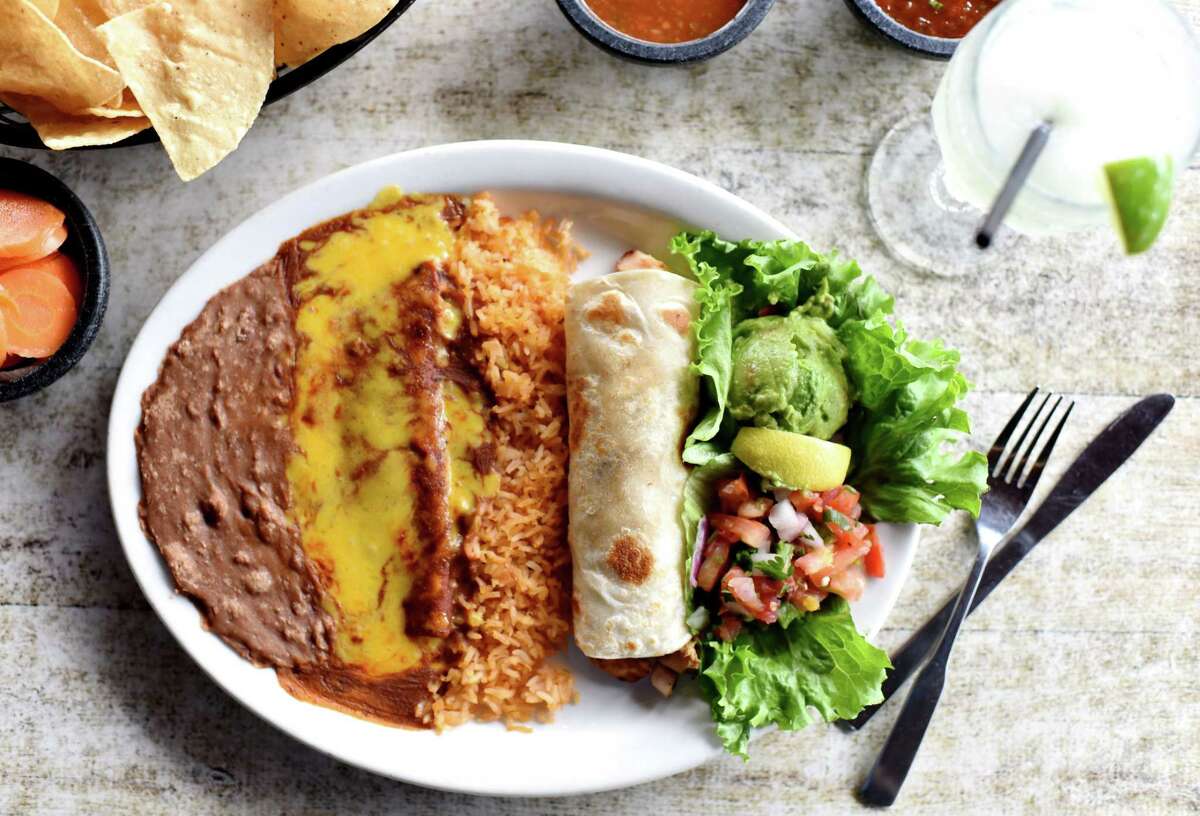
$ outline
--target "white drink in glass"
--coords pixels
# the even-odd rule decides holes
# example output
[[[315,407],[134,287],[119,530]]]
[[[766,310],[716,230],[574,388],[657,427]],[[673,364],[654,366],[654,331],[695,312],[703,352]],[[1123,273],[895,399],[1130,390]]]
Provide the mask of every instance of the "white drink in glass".
[[[1159,0],[1008,0],[971,32],[958,47],[933,102],[933,121],[943,160],[945,189],[955,198],[986,211],[1035,126],[1044,120],[1053,123],[1051,137],[1005,222],[1024,233],[1041,234],[1107,224],[1111,219],[1103,168],[1106,163],[1130,158],[1171,156],[1178,171],[1186,166],[1200,139],[1200,52],[1190,29],[1175,10]]]
[[[1185,169],[1200,144],[1200,44],[1185,19],[1165,0],[1004,0],[958,44],[929,113],[914,114],[895,125],[882,140],[870,164],[867,182],[868,213],[881,241],[893,256],[915,270],[948,277],[970,273],[1002,251],[1002,246],[985,252],[975,247],[974,234],[1034,128],[1044,120],[1053,123],[1049,141],[1005,220],[1005,226],[1034,236],[1112,224],[1103,165],[1127,159],[1172,157],[1177,174]]]

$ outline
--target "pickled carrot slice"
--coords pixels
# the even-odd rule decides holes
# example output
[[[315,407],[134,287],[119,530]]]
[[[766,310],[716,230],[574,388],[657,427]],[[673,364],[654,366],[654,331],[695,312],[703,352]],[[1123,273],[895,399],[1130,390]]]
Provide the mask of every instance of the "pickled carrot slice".
[[[0,271],[27,264],[47,256],[56,251],[65,242],[68,233],[65,227],[60,225],[46,232],[37,250],[29,255],[6,258],[0,257]]]
[[[69,336],[77,318],[75,300],[65,284],[53,275],[37,269],[17,268],[0,274],[0,308],[6,323],[8,353],[33,358],[49,357],[59,349]]]
[[[76,265],[69,257],[58,252],[54,252],[48,256],[23,265],[19,268],[38,270],[46,273],[56,278],[63,283],[71,294],[77,310],[81,306],[83,295],[83,282]]]
[[[14,191],[0,190],[0,258],[27,257],[39,257],[38,253],[46,254],[57,248],[57,244],[42,252],[50,234],[57,228],[61,230],[64,241],[66,236],[64,225],[65,216],[62,211],[45,201]]]

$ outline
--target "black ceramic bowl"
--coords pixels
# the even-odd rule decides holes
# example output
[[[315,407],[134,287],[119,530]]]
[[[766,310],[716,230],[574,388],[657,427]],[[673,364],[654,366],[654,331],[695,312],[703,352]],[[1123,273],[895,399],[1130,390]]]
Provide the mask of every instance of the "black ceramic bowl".
[[[12,190],[40,198],[59,208],[66,216],[67,239],[60,249],[76,263],[85,288],[76,323],[68,339],[55,355],[44,361],[32,362],[19,368],[0,370],[0,402],[10,401],[45,388],[65,374],[84,356],[98,333],[106,308],[110,280],[107,254],[98,226],[87,208],[71,190],[50,173],[26,162],[0,157],[0,188]]]
[[[893,44],[906,50],[915,55],[931,59],[949,60],[961,39],[954,39],[935,37],[916,32],[903,26],[884,13],[875,0],[845,0],[846,5],[865,26]]]
[[[775,0],[748,0],[732,21],[706,37],[681,43],[655,43],[632,37],[611,27],[598,18],[587,5],[586,0],[557,0],[559,7],[572,25],[592,43],[613,55],[639,63],[660,65],[693,63],[711,58],[731,48],[750,34],[761,22],[773,4]]]
[[[415,0],[399,0],[393,8],[374,26],[354,39],[331,47],[299,67],[282,72],[270,83],[263,105],[265,107],[284,98],[320,78],[340,65],[377,37],[391,25],[412,5]],[[0,144],[29,149],[48,149],[41,141],[36,132],[21,116],[0,103]],[[151,127],[114,144],[76,148],[82,150],[104,149],[154,143],[160,141],[157,132]]]

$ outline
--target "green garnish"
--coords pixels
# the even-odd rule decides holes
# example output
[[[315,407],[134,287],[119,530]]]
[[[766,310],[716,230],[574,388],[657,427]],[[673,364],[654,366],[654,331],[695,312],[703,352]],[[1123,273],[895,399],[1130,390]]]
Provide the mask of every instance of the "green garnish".
[[[929,0],[930,7],[936,11],[940,11],[944,8],[944,4],[938,0]]]
[[[823,521],[827,524],[832,524],[847,532],[855,527],[856,522],[833,508],[825,508],[823,516]]]
[[[789,601],[783,600],[777,612],[777,620],[778,624],[786,629],[798,618],[803,616],[805,613]]]
[[[785,580],[791,575],[792,569],[791,563],[794,551],[793,545],[789,542],[781,541],[777,546],[777,552],[769,559],[764,559],[752,562],[752,566],[765,576],[779,580]]]

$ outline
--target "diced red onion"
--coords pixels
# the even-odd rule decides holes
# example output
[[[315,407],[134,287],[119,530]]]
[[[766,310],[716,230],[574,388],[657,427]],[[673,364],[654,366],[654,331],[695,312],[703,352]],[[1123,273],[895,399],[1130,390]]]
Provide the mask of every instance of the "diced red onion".
[[[702,516],[698,522],[693,555],[689,573],[690,586],[695,589],[698,585],[698,575],[703,558],[703,553],[708,533],[708,524],[706,516]]]
[[[826,546],[820,535],[810,522],[801,533],[800,537],[805,545],[809,547],[822,548]]]
[[[767,519],[783,541],[792,541],[804,533],[805,529],[811,527],[811,523],[808,518],[797,513],[790,501],[783,500],[777,502],[773,507]]]

